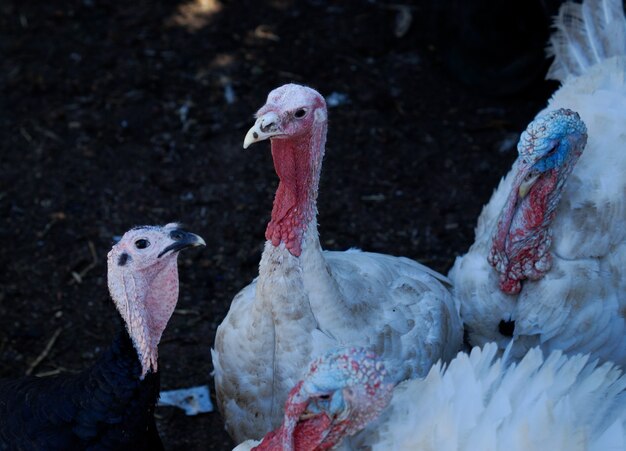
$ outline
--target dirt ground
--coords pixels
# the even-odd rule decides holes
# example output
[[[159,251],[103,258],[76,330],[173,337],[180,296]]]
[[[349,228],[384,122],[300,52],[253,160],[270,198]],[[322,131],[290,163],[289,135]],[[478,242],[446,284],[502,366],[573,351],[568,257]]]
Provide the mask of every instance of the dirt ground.
[[[269,90],[286,82],[307,83],[334,100],[319,198],[321,244],[330,250],[356,247],[371,251],[408,256],[444,273],[473,240],[473,228],[481,208],[516,156],[515,145],[520,132],[543,105],[553,86],[541,83],[515,96],[496,98],[463,85],[447,70],[446,53],[433,38],[431,2],[419,1],[402,6],[371,0],[284,0],[56,1],[44,2],[5,0],[0,5],[0,215],[0,377],[77,371],[91,364],[112,338],[116,315],[106,289],[106,255],[115,237],[134,225],[180,221],[207,240],[207,247],[181,256],[181,300],[159,347],[163,389],[212,383],[210,353],[215,331],[236,292],[256,276],[276,182],[267,143],[242,150],[243,137]],[[174,408],[158,408],[158,425],[167,450],[227,450],[232,446],[217,412],[189,418]]]

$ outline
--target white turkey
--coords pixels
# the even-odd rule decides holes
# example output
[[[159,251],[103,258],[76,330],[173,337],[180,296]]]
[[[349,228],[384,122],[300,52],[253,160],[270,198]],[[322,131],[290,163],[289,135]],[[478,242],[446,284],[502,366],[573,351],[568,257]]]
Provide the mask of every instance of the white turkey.
[[[228,431],[237,443],[250,438],[258,439],[281,423],[285,399],[290,389],[301,377],[311,359],[338,345],[369,346],[381,354],[394,370],[396,380],[424,375],[435,362],[452,358],[460,347],[462,328],[445,277],[407,258],[351,250],[343,252],[322,251],[318,237],[316,200],[327,131],[327,110],[324,98],[312,88],[289,84],[271,91],[266,104],[257,113],[257,121],[245,137],[244,146],[270,138],[275,169],[280,180],[266,234],[267,240],[260,264],[258,278],[236,295],[225,319],[217,330],[213,360],[217,400]]]
[[[473,346],[495,340],[502,350],[513,340],[512,355],[519,359],[532,346],[541,346],[546,352],[559,348],[568,353],[583,352],[605,361],[611,360],[622,366],[626,364],[626,23],[621,0],[585,0],[582,5],[570,3],[563,5],[556,20],[557,31],[552,35],[550,50],[555,56],[549,76],[561,80],[562,85],[521,138],[518,147],[520,155],[509,174],[503,179],[479,217],[474,242],[467,254],[457,259],[449,275],[455,287],[455,298],[460,305],[461,314]],[[561,108],[576,110],[586,125],[588,140],[584,151],[584,125],[573,126],[573,116]]]
[[[311,364],[309,371],[290,393],[285,409],[284,422],[278,429],[266,435],[262,442],[244,442],[235,451],[257,450],[308,451],[329,449],[334,446],[356,449],[407,451],[623,451],[626,447],[626,378],[612,362],[599,366],[586,355],[567,356],[556,350],[545,359],[540,348],[534,348],[519,362],[507,366],[502,359],[495,359],[498,347],[491,342],[484,349],[474,348],[470,354],[459,353],[446,369],[442,364],[435,365],[426,377],[403,382],[395,388],[381,360],[366,350],[355,348],[334,350]],[[364,431],[354,438],[350,436],[365,427]]]

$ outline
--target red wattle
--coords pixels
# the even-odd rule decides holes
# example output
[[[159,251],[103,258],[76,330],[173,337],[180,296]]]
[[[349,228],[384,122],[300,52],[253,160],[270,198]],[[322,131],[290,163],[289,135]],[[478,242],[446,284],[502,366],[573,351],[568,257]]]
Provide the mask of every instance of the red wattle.
[[[275,196],[271,219],[267,227],[265,236],[275,247],[283,242],[293,256],[300,256],[302,249],[302,240],[306,226],[312,218],[314,209],[311,182],[311,154],[309,137],[305,136],[297,139],[272,139],[272,153],[275,169],[280,181]]]
[[[332,444],[323,443],[327,436],[332,425],[332,421],[325,413],[321,413],[305,420],[298,419],[306,409],[309,401],[296,402],[304,381],[299,381],[291,390],[288,396],[285,408],[285,418],[283,424],[277,429],[268,433],[257,447],[253,448],[254,451],[276,451],[283,450],[287,447],[292,445],[294,451],[319,451],[328,449],[334,445]]]
[[[550,240],[548,228],[555,214],[556,208],[550,208],[551,195],[554,191],[558,181],[558,175],[556,171],[550,171],[540,177],[531,189],[528,195],[518,206],[506,237],[505,246],[505,253],[507,257],[506,269],[501,273],[500,287],[502,291],[508,294],[517,294],[521,289],[521,281],[525,279],[531,279],[535,280],[541,277],[549,267],[550,257],[548,251]],[[543,259],[543,265],[536,264]]]

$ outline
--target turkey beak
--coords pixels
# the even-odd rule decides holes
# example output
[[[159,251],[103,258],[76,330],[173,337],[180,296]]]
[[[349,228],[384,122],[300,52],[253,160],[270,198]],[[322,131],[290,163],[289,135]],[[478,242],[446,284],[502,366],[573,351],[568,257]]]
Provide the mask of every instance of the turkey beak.
[[[541,172],[534,172],[532,167],[526,170],[520,183],[519,182],[518,193],[519,199],[522,199],[526,197],[533,185],[541,175]]]
[[[177,229],[174,229],[169,234],[169,238],[175,241],[169,245],[158,254],[158,259],[169,252],[178,252],[182,250],[187,248],[194,247],[205,246],[206,244],[202,237],[192,233]]]
[[[256,122],[247,133],[244,139],[243,148],[247,149],[251,144],[282,134],[282,131],[280,125],[280,118],[275,112],[268,112],[257,118]]]

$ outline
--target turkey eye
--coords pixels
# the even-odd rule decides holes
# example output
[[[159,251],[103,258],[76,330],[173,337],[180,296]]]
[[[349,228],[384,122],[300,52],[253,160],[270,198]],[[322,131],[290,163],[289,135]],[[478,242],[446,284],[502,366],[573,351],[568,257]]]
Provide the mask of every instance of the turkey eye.
[[[324,394],[326,395],[321,395],[319,398],[323,400],[327,400],[330,399],[330,395],[328,394]]]
[[[306,114],[306,110],[302,108],[300,109],[298,109],[294,114],[295,117],[299,119],[303,118]]]
[[[535,169],[534,169],[529,172],[529,174],[528,172],[524,178],[524,181],[528,181],[532,179],[537,177],[539,175],[539,171]]]
[[[546,156],[550,156],[555,153],[558,149],[558,147],[559,146],[555,145],[546,153]]]
[[[135,242],[135,244],[136,248],[140,249],[144,249],[150,246],[150,242],[148,240],[144,239],[140,239]]]

